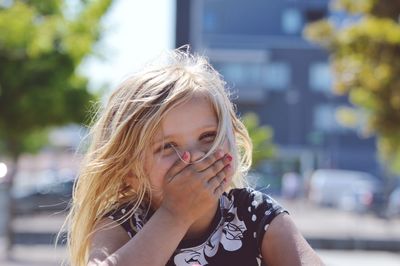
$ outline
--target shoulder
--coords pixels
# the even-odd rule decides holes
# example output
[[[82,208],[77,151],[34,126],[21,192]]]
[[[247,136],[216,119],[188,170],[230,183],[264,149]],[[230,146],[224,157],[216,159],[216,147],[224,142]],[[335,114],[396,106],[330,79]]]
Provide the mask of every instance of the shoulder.
[[[124,229],[126,234],[131,238],[136,234],[138,230],[140,230],[143,225],[145,218],[144,212],[141,208],[134,210],[132,204],[124,204],[106,214],[105,217],[113,221],[118,224]]]
[[[223,195],[221,199],[221,207],[226,214],[233,213],[238,216],[238,219],[242,220],[252,235],[256,236],[256,244],[259,250],[260,250],[263,237],[272,220],[273,220],[282,213],[287,213],[287,211],[272,198],[264,193],[250,188],[244,188],[240,189],[233,189]]]
[[[273,265],[325,265],[323,263],[317,254],[307,242],[296,227],[289,215],[279,215],[271,224],[268,230],[263,237],[261,249],[263,259],[265,263]]]
[[[91,261],[103,260],[122,246],[132,238],[143,226],[147,217],[147,210],[142,206],[138,208],[134,209],[134,205],[128,203],[122,205],[107,213],[96,226],[91,240],[90,257]]]
[[[129,237],[123,227],[119,224],[111,219],[107,217],[101,219],[94,229],[94,232],[92,236],[89,251],[89,262],[97,262],[105,260],[109,256],[117,250],[127,242],[129,241]]]

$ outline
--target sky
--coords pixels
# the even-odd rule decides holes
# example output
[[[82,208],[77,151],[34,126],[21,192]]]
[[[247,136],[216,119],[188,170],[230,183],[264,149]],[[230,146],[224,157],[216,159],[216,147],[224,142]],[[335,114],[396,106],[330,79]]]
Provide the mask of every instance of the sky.
[[[81,65],[81,70],[90,80],[90,87],[93,89],[106,85],[107,89],[113,89],[130,74],[139,68],[145,63],[155,57],[163,51],[174,47],[175,37],[175,0],[114,0],[110,10],[102,21],[105,31],[101,40],[95,49],[97,53],[101,54],[101,57],[90,57]]]

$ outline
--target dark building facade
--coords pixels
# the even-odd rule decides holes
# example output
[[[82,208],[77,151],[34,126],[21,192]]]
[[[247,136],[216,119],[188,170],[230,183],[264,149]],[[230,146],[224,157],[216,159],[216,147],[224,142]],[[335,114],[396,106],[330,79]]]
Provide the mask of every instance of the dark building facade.
[[[375,138],[362,138],[357,130],[343,127],[338,123],[336,118],[340,107],[349,106],[347,98],[334,95],[332,91],[332,77],[329,64],[329,56],[324,50],[304,39],[302,32],[307,23],[326,17],[330,17],[337,22],[342,18],[328,10],[328,0],[253,0],[249,1],[239,0],[177,0],[176,39],[176,47],[189,43],[194,51],[207,55],[212,63],[221,73],[237,96],[235,101],[241,114],[250,111],[258,113],[262,124],[267,124],[274,129],[274,142],[278,144],[282,152],[282,156],[298,158],[300,165],[300,171],[307,171],[313,168],[333,168],[361,170],[375,174],[379,174],[379,165],[376,158]]]

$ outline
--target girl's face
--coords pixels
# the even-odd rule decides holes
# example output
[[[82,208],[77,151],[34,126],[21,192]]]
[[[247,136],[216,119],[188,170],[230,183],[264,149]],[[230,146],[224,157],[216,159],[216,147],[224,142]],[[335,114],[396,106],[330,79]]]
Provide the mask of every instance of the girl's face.
[[[181,155],[186,151],[190,152],[190,158],[192,163],[204,157],[211,147],[217,134],[218,124],[217,117],[208,99],[205,96],[199,95],[186,102],[181,104],[170,110],[163,119],[159,130],[156,134],[154,143],[152,143],[146,153],[145,166],[145,170],[152,186],[152,207],[158,208],[162,201],[163,195],[163,187],[165,175],[175,161],[179,159],[178,153]],[[226,154],[228,150],[227,140],[221,148]]]

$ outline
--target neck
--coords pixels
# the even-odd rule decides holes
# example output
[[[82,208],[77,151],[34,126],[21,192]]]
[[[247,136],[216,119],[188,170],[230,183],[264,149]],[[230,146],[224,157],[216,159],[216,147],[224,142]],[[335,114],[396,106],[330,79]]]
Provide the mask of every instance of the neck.
[[[219,201],[216,201],[212,208],[204,215],[202,216],[193,223],[188,230],[184,238],[185,239],[193,239],[202,237],[203,235],[207,233],[210,228],[212,222],[216,212],[219,207]]]

